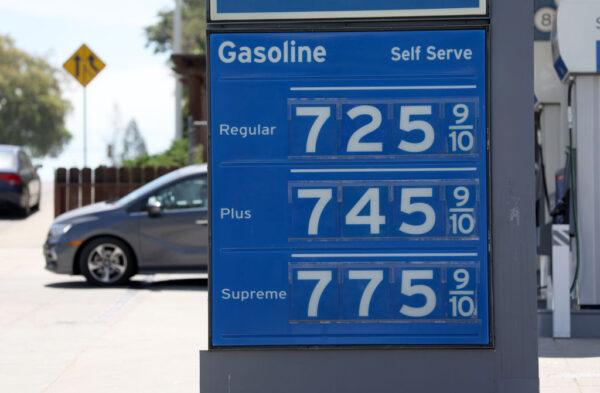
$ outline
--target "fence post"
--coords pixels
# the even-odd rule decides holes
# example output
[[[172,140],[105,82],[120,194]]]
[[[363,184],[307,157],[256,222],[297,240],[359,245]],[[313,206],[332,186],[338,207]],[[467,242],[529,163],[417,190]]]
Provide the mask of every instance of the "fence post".
[[[81,187],[80,180],[80,170],[77,168],[69,168],[68,184],[67,203],[67,207],[68,211],[76,209],[80,207],[80,191]]]
[[[104,201],[108,200],[112,200],[118,198],[118,173],[117,168],[113,167],[109,167],[105,169],[105,180],[106,182],[105,187],[106,193]]]
[[[148,183],[156,178],[156,168],[152,167],[145,167],[143,170],[143,181],[144,183]]]
[[[81,172],[81,206],[86,206],[92,204],[92,172],[90,168],[83,168]]]
[[[106,195],[104,183],[105,181],[105,167],[97,167],[94,172],[94,203],[97,203],[106,199],[105,195]]]
[[[54,216],[56,217],[66,212],[67,210],[66,199],[67,177],[67,170],[64,168],[58,168],[55,172],[54,198]]]
[[[157,177],[163,176],[164,175],[170,172],[170,168],[168,167],[158,167],[157,170]]]
[[[131,180],[131,176],[130,169],[126,167],[121,167],[118,171],[118,182],[117,193],[119,198],[124,196],[129,192]]]
[[[142,186],[143,185],[142,174],[142,169],[139,167],[133,167],[135,168],[131,168],[131,179],[129,192],[130,192]]]

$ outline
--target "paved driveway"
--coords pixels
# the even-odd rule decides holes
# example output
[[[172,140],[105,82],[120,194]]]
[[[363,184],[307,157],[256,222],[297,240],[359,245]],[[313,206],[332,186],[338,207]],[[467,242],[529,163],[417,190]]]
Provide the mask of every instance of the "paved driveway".
[[[539,343],[540,363],[540,374],[541,392],[546,393],[600,393],[600,340],[563,340],[541,339]]]
[[[130,286],[111,289],[89,288],[82,278],[57,275],[45,271],[41,248],[52,216],[51,193],[45,192],[42,210],[24,221],[0,212],[0,392],[104,392],[198,392],[198,350],[207,347],[207,304],[206,281],[202,276],[172,276],[168,275],[138,276]]]
[[[42,210],[24,221],[0,212],[0,392],[75,392],[79,393],[140,392],[148,393],[198,392],[198,350],[207,348],[207,304],[206,281],[202,276],[149,275],[136,277],[130,286],[110,289],[89,288],[82,278],[55,275],[44,270],[41,248],[52,214],[51,192],[44,194]],[[543,393],[600,393],[600,340],[544,340],[540,341],[540,379]]]

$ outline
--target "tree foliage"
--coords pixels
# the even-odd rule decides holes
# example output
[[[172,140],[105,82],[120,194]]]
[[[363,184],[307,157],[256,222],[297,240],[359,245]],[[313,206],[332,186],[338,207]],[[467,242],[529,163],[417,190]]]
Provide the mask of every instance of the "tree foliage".
[[[206,37],[205,33],[206,25],[206,0],[182,0],[182,51],[185,53],[204,54],[206,47]],[[158,12],[157,17],[158,21],[154,24],[146,27],[145,32],[147,41],[146,46],[153,48],[155,53],[160,53],[173,52],[173,31],[174,9],[165,9]]]
[[[140,131],[136,121],[133,118],[128,124],[124,131],[122,146],[121,158],[122,162],[136,159],[143,156],[147,156],[147,149],[145,141]]]
[[[71,136],[65,126],[65,117],[70,109],[70,103],[62,98],[62,93],[57,77],[57,70],[49,65],[43,58],[32,56],[16,48],[12,39],[6,36],[0,35],[0,144],[7,144],[20,145],[29,148],[32,154],[39,157],[48,155],[57,156],[70,140]]]
[[[144,155],[132,160],[124,161],[123,165],[127,167],[182,167],[188,165],[189,152],[188,149],[188,140],[184,138],[182,139],[174,140],[170,148],[166,151],[160,154],[154,155]],[[198,149],[197,157],[195,157],[194,163],[202,163],[201,149]]]

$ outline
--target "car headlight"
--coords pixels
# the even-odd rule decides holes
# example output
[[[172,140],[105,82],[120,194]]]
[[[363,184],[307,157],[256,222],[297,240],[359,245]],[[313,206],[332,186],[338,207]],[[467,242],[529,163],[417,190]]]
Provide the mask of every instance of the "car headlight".
[[[65,234],[72,228],[72,224],[65,224],[59,223],[61,224],[53,224],[50,229],[49,233],[49,237],[52,238],[57,238]]]

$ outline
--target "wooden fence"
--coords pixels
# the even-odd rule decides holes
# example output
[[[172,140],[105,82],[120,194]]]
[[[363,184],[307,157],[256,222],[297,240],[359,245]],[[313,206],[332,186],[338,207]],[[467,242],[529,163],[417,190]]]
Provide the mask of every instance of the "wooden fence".
[[[54,203],[55,217],[68,211],[91,204],[119,198],[147,183],[178,168],[164,167],[128,168],[100,167],[94,170],[87,168],[58,168],[55,173]]]

